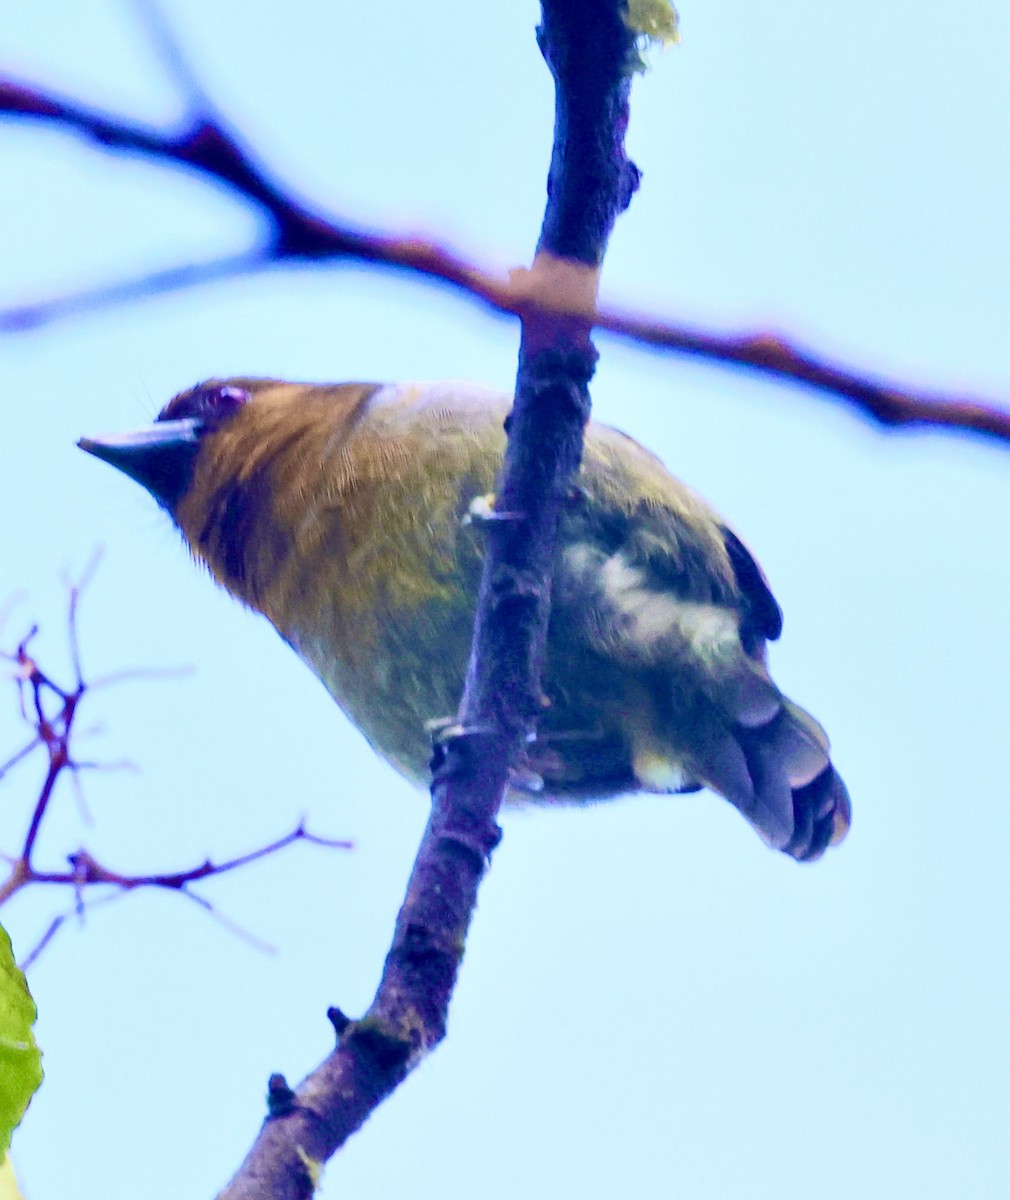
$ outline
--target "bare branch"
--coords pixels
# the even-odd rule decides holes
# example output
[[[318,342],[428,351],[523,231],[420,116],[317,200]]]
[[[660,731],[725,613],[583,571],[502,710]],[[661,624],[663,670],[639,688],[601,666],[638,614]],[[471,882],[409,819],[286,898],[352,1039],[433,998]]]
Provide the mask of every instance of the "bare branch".
[[[261,951],[274,954],[275,948],[225,914],[207,898],[189,889],[188,884],[232,871],[274,854],[299,841],[332,849],[353,849],[353,843],[346,840],[325,838],[308,832],[302,824],[289,834],[236,858],[217,864],[207,860],[195,867],[176,872],[130,875],[114,871],[100,864],[89,851],[82,849],[68,856],[70,870],[55,872],[35,870],[23,857],[13,860],[11,875],[0,889],[0,905],[24,887],[34,884],[47,884],[73,888],[75,898],[73,908],[53,919],[43,936],[19,965],[25,971],[50,943],[68,918],[75,915],[83,917],[86,911],[139,888],[151,888],[173,891],[197,905],[232,933]],[[116,889],[96,898],[86,895],[87,891],[96,887]]]
[[[39,743],[37,738],[34,738],[18,751],[15,752],[7,761],[0,765],[0,779],[2,779],[17,763],[21,761],[37,747]]]
[[[191,884],[240,869],[300,842],[332,849],[352,849],[353,843],[309,833],[303,822],[282,837],[238,856],[217,863],[209,859],[190,868],[169,872],[130,874],[109,869],[84,847],[66,857],[70,869],[57,871],[39,869],[32,857],[59,778],[69,772],[83,820],[91,824],[80,783],[80,772],[90,769],[132,768],[132,763],[97,763],[76,759],[72,748],[82,699],[98,685],[88,685],[81,668],[78,632],[78,607],[82,589],[88,583],[99,560],[96,554],[77,583],[68,583],[68,612],[67,633],[75,679],[74,688],[64,689],[41,668],[28,646],[38,631],[34,626],[11,654],[0,654],[16,665],[13,677],[18,690],[21,715],[34,729],[34,738],[0,765],[0,778],[38,746],[44,748],[48,758],[46,774],[33,807],[20,852],[15,856],[4,856],[10,867],[6,878],[0,881],[0,906],[29,885],[54,885],[72,889],[75,899],[73,909],[53,919],[42,938],[27,957],[25,965],[34,962],[71,915],[82,915],[108,895],[96,899],[87,894],[98,888],[121,895],[143,887],[170,890],[186,896],[247,941],[265,949],[263,941],[220,912],[212,902],[190,890]],[[134,671],[110,675],[99,683],[106,685],[129,678],[158,677],[158,671]]]
[[[179,894],[195,903],[214,920],[230,933],[262,953],[272,955],[277,953],[276,946],[259,937],[254,933],[228,916],[219,908],[210,903],[206,898],[188,890],[182,890]]]
[[[41,954],[50,943],[65,921],[72,914],[66,913],[59,915],[53,919],[46,931],[24,959],[18,965],[23,972],[27,972],[30,966],[39,958]]]
[[[771,332],[742,335],[715,334],[659,323],[629,315],[602,314],[596,325],[630,340],[706,360],[736,366],[806,386],[850,405],[854,410],[886,427],[935,427],[974,433],[1001,442],[1010,442],[1010,409],[979,400],[936,393],[907,390],[831,363]]]
[[[300,824],[293,831],[271,842],[237,857],[217,863],[209,859],[195,866],[180,871],[131,875],[115,871],[99,863],[89,851],[82,849],[68,856],[70,871],[51,872],[32,870],[28,882],[77,886],[110,885],[123,891],[129,891],[141,888],[158,888],[166,890],[185,891],[189,884],[215,876],[225,874],[272,855],[297,842],[301,842],[333,849],[353,850],[353,843],[345,839],[330,839],[309,832]]]
[[[77,688],[83,686],[83,678],[80,657],[79,635],[77,615],[80,596],[91,580],[101,561],[103,554],[102,547],[97,547],[77,581],[65,578],[64,583],[69,595],[67,629],[69,650]]]
[[[481,522],[488,539],[467,678],[456,723],[441,731],[433,763],[432,812],[415,862],[376,995],[361,1021],[334,1020],[339,1042],[333,1053],[293,1092],[279,1076],[271,1080],[269,1115],[244,1163],[219,1200],[305,1200],[314,1193],[314,1173],[444,1036],[448,1009],[479,885],[500,833],[496,820],[512,764],[518,760],[542,707],[540,681],[549,609],[556,523],[581,457],[582,433],[589,416],[588,384],[596,361],[588,321],[538,308],[524,308],[516,394],[495,508],[509,519]],[[592,303],[604,250],[616,217],[628,205],[639,175],[624,153],[634,37],[621,18],[624,0],[542,0],[541,49],[555,78],[557,107],[547,207],[533,272],[545,290]]]
[[[180,290],[199,284],[233,278],[260,270],[269,264],[269,255],[257,251],[224,257],[213,261],[164,269],[130,280],[118,282],[9,308],[0,312],[0,333],[18,333],[41,327],[64,317],[98,310],[132,300],[147,298]]]
[[[563,291],[547,291],[530,271],[516,270],[507,276],[468,260],[444,246],[424,238],[377,235],[301,205],[288,191],[271,179],[222,122],[206,94],[194,78],[165,20],[149,0],[136,0],[159,53],[184,92],[191,109],[184,130],[168,132],[145,127],[78,104],[9,77],[0,76],[0,116],[38,120],[75,131],[108,150],[133,153],[193,170],[259,209],[266,221],[263,240],[248,251],[205,263],[178,265],[137,278],[0,310],[0,332],[17,333],[75,314],[299,261],[320,264],[346,260],[411,272],[445,283],[496,312],[530,319],[563,316],[575,317],[636,344],[756,372],[807,388],[845,403],[861,415],[887,427],[935,427],[972,433],[1004,443],[1010,442],[1010,411],[998,404],[962,396],[926,393],[867,377],[858,370],[839,366],[771,331],[743,334],[713,332],[582,302]]]
[[[133,0],[133,6],[140,21],[145,27],[150,41],[170,76],[175,82],[188,102],[188,109],[192,114],[214,115],[217,109],[197,78],[173,29],[155,0]]]

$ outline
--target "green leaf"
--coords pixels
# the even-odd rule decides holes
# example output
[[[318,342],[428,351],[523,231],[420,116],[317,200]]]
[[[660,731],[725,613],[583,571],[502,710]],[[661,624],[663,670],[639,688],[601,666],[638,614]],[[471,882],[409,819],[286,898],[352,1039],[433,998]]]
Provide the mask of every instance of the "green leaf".
[[[33,1037],[32,1026],[36,1018],[36,1008],[23,974],[16,965],[8,934],[0,926],[0,1153],[8,1149],[12,1132],[21,1120],[32,1096],[42,1081],[41,1054]]]

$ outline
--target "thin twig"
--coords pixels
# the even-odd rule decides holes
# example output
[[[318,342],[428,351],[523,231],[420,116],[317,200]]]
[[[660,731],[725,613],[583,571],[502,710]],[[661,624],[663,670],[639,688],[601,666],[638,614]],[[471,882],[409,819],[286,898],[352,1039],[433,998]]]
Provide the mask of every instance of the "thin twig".
[[[205,897],[191,890],[190,885],[243,868],[300,841],[332,849],[352,849],[352,843],[310,833],[301,821],[291,832],[241,855],[219,862],[208,859],[190,868],[170,872],[131,874],[107,868],[85,847],[67,856],[68,870],[42,870],[32,859],[60,777],[69,772],[83,821],[91,823],[81,784],[81,773],[86,770],[136,769],[132,762],[103,763],[76,758],[72,743],[80,736],[77,726],[82,701],[90,691],[128,679],[162,677],[170,672],[151,670],[126,671],[106,676],[96,684],[89,684],[82,672],[78,620],[80,597],[99,560],[96,554],[77,582],[67,581],[68,599],[67,636],[75,680],[73,688],[62,688],[40,665],[29,647],[38,630],[34,625],[11,654],[0,654],[13,663],[21,716],[32,726],[34,737],[0,765],[0,779],[37,747],[45,749],[48,759],[46,773],[31,811],[20,851],[15,856],[3,855],[10,866],[6,878],[0,881],[0,906],[27,886],[48,885],[72,889],[75,899],[73,909],[53,919],[42,938],[27,956],[26,964],[33,962],[73,913],[81,915],[109,896],[93,896],[94,889],[112,889],[113,895],[122,895],[140,888],[157,888],[181,893],[250,943],[270,950],[266,943],[225,915]]]
[[[25,957],[17,964],[24,973],[38,959],[42,952],[49,944],[71,913],[59,914],[53,919],[46,931]]]
[[[347,840],[326,838],[309,832],[300,823],[293,831],[267,844],[232,859],[217,864],[208,859],[193,867],[173,872],[132,875],[115,871],[103,865],[85,848],[68,856],[69,869],[64,871],[47,871],[34,868],[24,854],[11,861],[11,872],[0,888],[0,906],[23,888],[33,885],[52,885],[71,888],[76,896],[73,910],[56,917],[21,965],[23,969],[36,960],[70,915],[83,916],[86,911],[134,890],[149,888],[172,891],[195,903],[225,927],[250,944],[269,953],[275,952],[275,948],[225,914],[211,901],[190,889],[190,884],[233,871],[275,854],[298,841],[331,849],[353,849],[353,843]],[[89,894],[93,888],[113,888],[113,894],[93,897]]]
[[[240,924],[206,899],[198,894],[188,890],[182,890],[179,894],[196,904],[214,920],[230,933],[262,953],[272,955],[277,954],[277,946],[261,938],[250,930]]]
[[[130,301],[178,291],[198,284],[234,278],[261,270],[270,264],[270,255],[260,251],[240,253],[207,262],[167,268],[130,280],[116,282],[27,304],[19,305],[0,311],[0,333],[20,333],[39,328],[67,316],[91,312]]]
[[[29,755],[39,744],[38,739],[34,738],[21,749],[16,752],[4,763],[0,765],[0,780],[19,762]]]
[[[78,689],[84,684],[81,666],[78,623],[77,616],[80,597],[89,584],[101,562],[104,552],[102,547],[97,547],[86,564],[78,579],[74,581],[68,578],[64,578],[64,585],[69,595],[67,626],[69,650],[76,683]]]
[[[353,850],[353,843],[345,839],[333,839],[310,833],[300,823],[293,831],[242,855],[217,863],[208,859],[192,867],[172,872],[129,874],[118,872],[101,864],[90,852],[83,848],[68,856],[69,871],[49,871],[30,869],[22,885],[29,883],[84,887],[104,885],[113,887],[125,892],[143,888],[153,888],[184,892],[190,884],[237,870],[259,860],[273,855],[299,841],[331,849]]]
[[[133,7],[139,20],[145,27],[150,41],[162,63],[186,100],[190,113],[207,115],[217,111],[211,99],[199,81],[188,61],[181,44],[158,4],[153,0],[133,0]]]

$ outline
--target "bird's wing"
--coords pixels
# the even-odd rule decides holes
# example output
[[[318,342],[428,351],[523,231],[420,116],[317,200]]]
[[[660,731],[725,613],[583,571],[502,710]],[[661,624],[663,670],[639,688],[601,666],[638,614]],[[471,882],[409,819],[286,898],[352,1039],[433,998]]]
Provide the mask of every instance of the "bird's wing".
[[[740,538],[728,527],[720,526],[725,548],[732,566],[737,584],[747,603],[748,623],[753,634],[768,640],[776,640],[782,632],[783,616],[781,609],[760,566]]]
[[[832,833],[835,790],[827,788],[832,805],[806,793],[830,771],[826,738],[816,721],[784,698],[765,670],[764,640],[780,635],[782,617],[764,576],[743,543],[708,512],[656,505],[623,517],[612,510],[568,522],[555,581],[557,635],[551,639],[554,652],[596,656],[595,689],[601,697],[618,688],[621,694],[599,702],[607,715],[618,720],[628,740],[632,771],[639,785],[654,790],[676,790],[699,781],[722,793],[744,812],[769,843],[804,858],[819,855]],[[584,697],[583,710],[594,706],[592,695]]]

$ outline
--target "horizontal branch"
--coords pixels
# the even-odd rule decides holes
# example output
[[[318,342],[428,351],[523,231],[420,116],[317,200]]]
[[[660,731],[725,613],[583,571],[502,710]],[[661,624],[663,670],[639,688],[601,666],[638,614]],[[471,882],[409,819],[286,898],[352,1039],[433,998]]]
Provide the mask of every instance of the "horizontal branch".
[[[118,872],[104,866],[86,849],[81,849],[67,857],[71,870],[52,872],[30,868],[29,874],[23,877],[22,886],[31,883],[68,885],[78,889],[91,885],[107,885],[125,891],[149,888],[183,892],[191,883],[231,872],[274,854],[299,841],[331,849],[353,849],[353,843],[345,839],[330,839],[311,833],[300,823],[295,829],[270,843],[231,859],[217,862],[207,859],[192,867],[172,872],[130,874]]]
[[[85,894],[95,888],[104,890],[104,900],[142,888],[173,891],[194,902],[240,937],[261,949],[272,951],[271,947],[224,915],[208,899],[188,889],[190,884],[239,869],[274,854],[299,841],[331,849],[353,849],[353,843],[346,840],[325,838],[311,833],[300,823],[294,830],[270,843],[232,859],[216,863],[208,859],[193,867],[173,872],[137,874],[120,873],[104,866],[88,851],[83,848],[66,857],[70,868],[66,871],[46,871],[37,869],[23,856],[12,861],[8,877],[0,886],[0,905],[24,888],[38,883],[61,886],[73,892],[74,902],[69,910],[54,917],[43,935],[19,965],[23,971],[34,963],[70,916],[82,917],[86,910],[101,902],[88,899]]]
[[[299,261],[319,264],[346,261],[362,262],[438,280],[500,313],[527,319],[542,315],[570,315],[635,344],[758,373],[807,388],[850,406],[860,415],[886,427],[935,427],[974,434],[1010,444],[1010,411],[999,405],[967,397],[911,389],[869,377],[856,369],[843,367],[770,331],[745,334],[706,331],[629,312],[588,305],[571,295],[548,292],[534,271],[516,270],[506,276],[466,259],[432,240],[375,234],[304,207],[266,174],[210,107],[202,93],[189,89],[197,108],[178,131],[163,131],[117,118],[0,75],[0,116],[34,120],[75,132],[108,150],[131,153],[195,172],[257,208],[267,222],[262,243],[241,254],[199,264],[187,264],[124,281],[0,310],[0,332],[21,332],[81,312]]]

